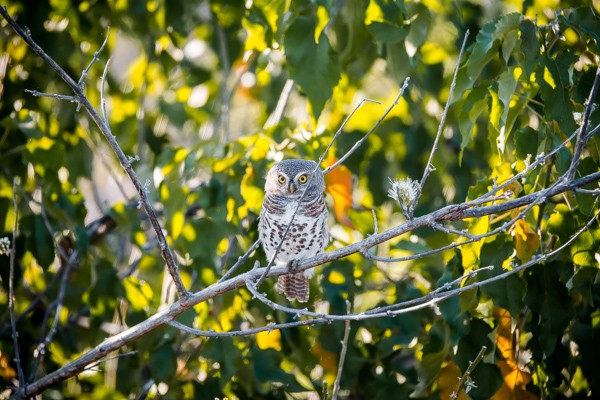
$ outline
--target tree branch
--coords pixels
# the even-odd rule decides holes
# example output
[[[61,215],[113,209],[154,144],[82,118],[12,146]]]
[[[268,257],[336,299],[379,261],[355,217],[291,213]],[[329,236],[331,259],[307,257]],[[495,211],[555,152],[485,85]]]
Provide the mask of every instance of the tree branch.
[[[18,334],[16,326],[16,322],[14,305],[15,299],[14,276],[15,270],[16,248],[16,244],[18,220],[18,198],[17,194],[18,178],[13,178],[13,197],[14,219],[12,237],[12,247],[9,255],[10,259],[9,264],[9,306],[13,343],[14,359],[17,369],[17,375],[19,379],[19,387],[16,392],[25,395],[26,383],[20,357]]]

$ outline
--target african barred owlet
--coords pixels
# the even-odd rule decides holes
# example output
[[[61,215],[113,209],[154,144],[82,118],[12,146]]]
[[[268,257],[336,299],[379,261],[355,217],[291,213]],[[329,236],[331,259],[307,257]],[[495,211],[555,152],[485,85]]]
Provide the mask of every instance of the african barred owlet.
[[[289,301],[296,299],[300,302],[307,302],[309,294],[309,279],[314,275],[314,267],[298,273],[293,272],[293,261],[309,258],[323,252],[328,243],[327,210],[324,198],[325,183],[323,174],[314,161],[298,159],[290,159],[275,163],[266,176],[265,196],[259,219],[259,236],[268,259],[270,261],[281,241],[288,225],[298,207],[297,213],[279,251],[273,263],[280,266],[288,266],[292,271],[288,274],[279,276],[276,289],[284,294]]]

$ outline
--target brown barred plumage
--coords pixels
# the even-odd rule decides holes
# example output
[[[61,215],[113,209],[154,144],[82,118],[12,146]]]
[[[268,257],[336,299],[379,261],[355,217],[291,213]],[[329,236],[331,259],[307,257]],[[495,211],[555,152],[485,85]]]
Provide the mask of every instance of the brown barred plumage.
[[[295,159],[289,159],[275,164],[266,175],[265,196],[259,222],[259,236],[269,261],[273,257],[294,214],[292,224],[274,261],[276,265],[288,265],[293,261],[311,257],[322,252],[328,244],[327,210],[323,194],[325,187],[323,174],[314,161]],[[314,268],[300,272],[279,276],[276,289],[284,294],[288,300],[308,301],[309,291],[309,279],[314,273]]]

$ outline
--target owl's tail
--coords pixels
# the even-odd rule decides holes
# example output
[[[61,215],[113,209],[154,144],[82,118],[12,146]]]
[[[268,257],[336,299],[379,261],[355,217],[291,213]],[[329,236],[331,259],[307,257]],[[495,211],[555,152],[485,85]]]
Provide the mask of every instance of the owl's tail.
[[[279,276],[276,287],[277,291],[284,294],[289,301],[297,300],[300,302],[307,302],[309,295],[309,281],[302,271],[298,273],[288,274]]]

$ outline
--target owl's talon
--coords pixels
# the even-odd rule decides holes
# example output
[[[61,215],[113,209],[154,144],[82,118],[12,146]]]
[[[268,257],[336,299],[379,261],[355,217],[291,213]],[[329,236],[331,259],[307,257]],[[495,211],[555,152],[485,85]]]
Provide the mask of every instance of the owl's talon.
[[[295,273],[298,266],[298,260],[292,259],[294,260],[290,260],[287,265],[287,268],[290,273]]]

